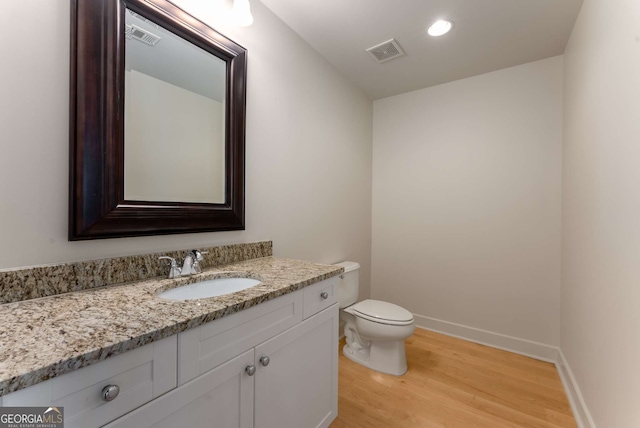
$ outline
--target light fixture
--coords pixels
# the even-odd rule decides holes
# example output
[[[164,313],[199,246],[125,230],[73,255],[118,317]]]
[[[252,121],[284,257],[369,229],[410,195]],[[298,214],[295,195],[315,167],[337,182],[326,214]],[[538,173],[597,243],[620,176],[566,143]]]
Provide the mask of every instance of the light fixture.
[[[253,17],[251,13],[249,0],[234,0],[232,12],[233,17],[237,25],[244,26],[250,26],[253,22]]]
[[[429,35],[435,37],[441,36],[447,33],[451,30],[453,26],[453,22],[448,20],[438,20],[429,27],[428,32]]]

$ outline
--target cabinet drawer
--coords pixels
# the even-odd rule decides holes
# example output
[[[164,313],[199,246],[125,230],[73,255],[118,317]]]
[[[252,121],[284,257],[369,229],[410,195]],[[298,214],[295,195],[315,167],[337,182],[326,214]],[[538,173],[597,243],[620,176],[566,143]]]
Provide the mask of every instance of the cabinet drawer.
[[[302,319],[302,290],[283,296],[181,333],[178,336],[178,385],[181,385],[203,374],[237,355],[278,334],[299,323]]]
[[[333,277],[307,287],[303,289],[304,294],[303,317],[305,319],[315,314],[337,302],[337,295],[338,277]]]
[[[117,418],[176,387],[177,375],[176,371],[177,349],[177,336],[173,336],[135,349],[94,364],[4,396],[2,402],[3,406],[48,406],[52,405],[64,407],[65,428],[86,428],[99,427]],[[118,385],[120,389],[118,396],[111,402],[102,401],[101,390],[108,385]]]

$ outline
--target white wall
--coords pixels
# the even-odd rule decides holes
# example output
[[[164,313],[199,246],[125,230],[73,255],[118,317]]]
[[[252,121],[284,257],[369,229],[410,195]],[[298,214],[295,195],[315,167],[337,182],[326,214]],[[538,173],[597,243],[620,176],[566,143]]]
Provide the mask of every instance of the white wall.
[[[449,333],[470,327],[553,346],[559,345],[561,148],[562,128],[562,57],[544,60],[379,100],[374,103],[373,164],[373,204],[372,297],[400,304],[418,316],[418,325],[437,326]]]
[[[585,0],[565,53],[565,87],[563,173],[562,323],[561,347],[596,426],[603,428],[635,428],[640,426],[640,370],[640,213],[640,3],[636,0]]]
[[[70,2],[61,0],[24,0],[7,3],[0,17],[0,50],[3,54],[3,65],[0,69],[1,92],[0,103],[1,138],[0,173],[0,267],[12,267],[126,255],[155,251],[272,239],[276,255],[326,262],[352,259],[363,263],[363,292],[368,293],[370,257],[372,103],[258,1],[252,2],[255,24],[247,28],[234,27],[224,16],[202,10],[216,3],[191,0],[176,1],[248,49],[246,231],[210,233],[72,242],[67,242],[68,190],[68,121]],[[25,32],[25,23],[38,31]]]

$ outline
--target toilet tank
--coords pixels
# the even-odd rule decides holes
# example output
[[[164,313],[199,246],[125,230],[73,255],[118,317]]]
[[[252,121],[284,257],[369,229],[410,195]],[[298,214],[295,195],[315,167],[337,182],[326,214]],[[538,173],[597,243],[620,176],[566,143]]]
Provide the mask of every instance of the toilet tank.
[[[344,268],[344,273],[340,276],[340,280],[338,288],[338,299],[340,308],[344,308],[357,302],[359,293],[359,271],[360,265],[355,262],[346,261],[335,264]]]

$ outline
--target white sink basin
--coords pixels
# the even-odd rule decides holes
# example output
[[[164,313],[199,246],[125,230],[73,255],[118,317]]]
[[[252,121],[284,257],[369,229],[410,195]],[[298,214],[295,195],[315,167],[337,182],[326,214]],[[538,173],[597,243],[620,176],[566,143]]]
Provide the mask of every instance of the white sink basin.
[[[179,287],[162,292],[158,296],[165,299],[185,301],[225,295],[250,288],[260,283],[260,280],[248,278],[216,278]]]

